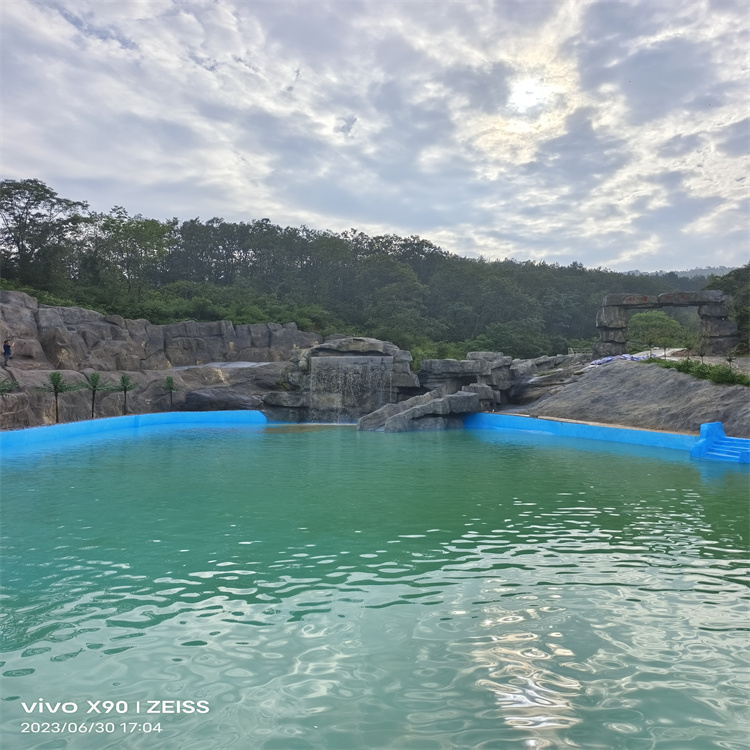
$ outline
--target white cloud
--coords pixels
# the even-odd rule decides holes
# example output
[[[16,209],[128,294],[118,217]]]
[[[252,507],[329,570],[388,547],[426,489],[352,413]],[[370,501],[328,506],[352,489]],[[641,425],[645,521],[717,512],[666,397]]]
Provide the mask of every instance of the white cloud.
[[[155,218],[221,215],[233,221],[269,217],[273,222],[339,230],[353,226],[370,233],[418,234],[458,253],[649,269],[703,265],[719,253],[726,264],[741,265],[747,257],[748,185],[748,19],[740,3],[562,0],[543,2],[308,2],[248,3],[237,0],[132,0],[125,2],[7,0],[2,6],[3,178],[39,177],[65,197],[88,200],[100,211],[117,204]]]

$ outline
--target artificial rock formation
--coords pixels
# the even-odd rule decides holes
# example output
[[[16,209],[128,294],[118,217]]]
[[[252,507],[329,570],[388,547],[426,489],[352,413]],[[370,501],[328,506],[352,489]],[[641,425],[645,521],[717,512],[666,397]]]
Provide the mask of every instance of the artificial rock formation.
[[[0,291],[0,336],[14,339],[13,356],[16,364],[26,369],[56,370],[137,371],[160,370],[183,366],[195,366],[220,361],[242,361],[261,362],[286,361],[295,349],[309,347],[323,340],[318,334],[300,331],[295,323],[273,323],[234,325],[230,321],[200,322],[189,321],[165,325],[154,325],[145,320],[128,320],[116,315],[106,315],[76,307],[57,307],[38,304],[36,299],[20,292]]]
[[[492,411],[511,402],[527,402],[529,390],[534,392],[534,398],[558,390],[561,385],[570,381],[585,359],[580,355],[558,355],[530,360],[514,360],[497,352],[470,352],[465,360],[423,360],[418,376],[420,388],[424,391],[401,402],[385,404],[379,409],[358,419],[358,430],[396,432],[413,431],[427,429],[443,429],[461,425],[461,415],[483,411]]]
[[[667,307],[697,306],[701,322],[700,334],[702,350],[707,355],[720,355],[728,353],[739,341],[738,329],[734,321],[728,319],[729,312],[724,295],[720,290],[705,290],[696,292],[667,293],[659,295],[612,294],[605,297],[597,313],[596,324],[601,339],[593,348],[594,357],[604,357],[626,353],[628,313]]]
[[[326,338],[298,330],[294,323],[281,324],[233,325],[226,321],[206,323],[186,322],[161,326],[81,309],[40,305],[25,293],[0,292],[0,335],[14,340],[14,358],[6,371],[18,388],[0,399],[0,429],[10,429],[54,423],[54,398],[44,391],[51,371],[60,371],[66,382],[82,389],[59,395],[60,421],[90,419],[92,393],[85,388],[92,374],[98,372],[104,384],[115,389],[122,374],[138,385],[126,395],[128,413],[146,413],[173,409],[193,411],[260,408],[270,419],[280,421],[352,422],[362,418],[360,429],[408,430],[445,428],[458,425],[462,414],[495,408],[546,390],[560,381],[566,366],[580,364],[582,357],[561,355],[520,361],[496,352],[472,352],[463,360],[425,360],[418,374],[411,371],[412,355],[389,342],[370,338],[335,335]],[[123,414],[125,395],[115,390],[103,390],[96,395],[95,417],[108,417]],[[177,391],[171,396],[165,388],[165,376],[171,377]],[[540,378],[540,371],[553,371]]]
[[[335,336],[298,354],[286,374],[282,389],[266,394],[262,410],[272,419],[288,422],[357,422],[360,430],[404,431],[453,427],[459,425],[461,415],[482,410],[492,410],[511,401],[540,371],[573,364],[579,366],[583,359],[578,355],[560,355],[529,360],[515,360],[497,352],[471,352],[465,360],[441,359],[423,360],[418,374],[411,371],[411,354],[390,343],[371,338]]]
[[[252,367],[225,368],[209,366],[192,367],[179,370],[151,370],[107,372],[101,373],[101,380],[106,385],[117,386],[120,376],[125,374],[138,386],[127,394],[127,410],[130,415],[166,411],[213,411],[229,409],[258,409],[261,405],[260,397],[277,386],[287,363],[271,362]],[[0,429],[15,429],[52,424],[56,421],[53,395],[40,389],[48,385],[49,370],[35,369],[22,369],[11,366],[9,370],[17,384],[17,390],[0,397]],[[81,390],[64,393],[59,396],[59,416],[61,422],[72,422],[91,418],[91,392],[84,387],[95,370],[87,369],[82,371],[58,370],[67,383],[83,386]],[[125,407],[123,392],[101,391],[96,396],[94,417],[112,417],[122,415]],[[171,405],[169,394],[163,387],[166,375],[171,376],[178,391],[173,394]]]
[[[389,404],[358,420],[358,429],[368,431],[402,432],[411,431],[443,429],[461,426],[461,416],[468,413],[474,413],[485,408],[490,408],[491,398],[483,404],[477,392],[464,390],[446,395],[441,388],[411,398],[399,404]]]
[[[398,401],[420,388],[419,379],[410,370],[411,354],[389,342],[363,337],[331,336],[321,343],[302,351],[295,357],[286,375],[286,389],[270,393],[264,397],[265,411],[272,419],[291,422],[350,422],[389,403]]]
[[[577,420],[647,429],[698,434],[702,423],[722,422],[727,436],[750,438],[750,408],[749,389],[744,386],[720,385],[653,364],[627,361],[615,361],[602,366],[586,368],[574,381],[525,406],[523,411],[530,416]]]
[[[145,320],[128,320],[115,315],[106,316],[90,310],[42,305],[33,298],[20,292],[0,291],[0,335],[13,340],[13,356],[3,378],[14,380],[17,388],[0,399],[0,429],[12,429],[54,423],[54,399],[43,391],[51,371],[60,371],[66,382],[83,389],[59,395],[60,421],[76,421],[91,417],[91,392],[84,389],[90,375],[97,371],[105,385],[115,387],[123,373],[139,386],[127,394],[128,413],[146,413],[169,410],[211,410],[259,408],[260,396],[276,388],[292,352],[323,341],[318,334],[299,331],[295,323],[270,323],[235,326],[226,321],[202,323],[188,322],[156,326]],[[113,391],[102,391],[96,396],[95,417],[117,416],[124,412],[124,394]],[[163,386],[166,375],[172,378],[178,390],[171,398]]]

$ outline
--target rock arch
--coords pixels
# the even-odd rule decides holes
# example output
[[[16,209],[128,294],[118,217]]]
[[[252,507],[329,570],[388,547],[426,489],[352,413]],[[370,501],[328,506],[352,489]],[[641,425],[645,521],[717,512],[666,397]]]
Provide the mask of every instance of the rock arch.
[[[658,295],[614,294],[606,295],[597,313],[596,326],[599,332],[600,340],[593,348],[594,356],[601,357],[626,353],[628,312],[673,307],[696,306],[701,319],[700,334],[703,349],[706,355],[720,355],[728,353],[740,340],[735,322],[728,318],[729,313],[724,294],[717,290],[705,290],[694,292],[675,292]]]

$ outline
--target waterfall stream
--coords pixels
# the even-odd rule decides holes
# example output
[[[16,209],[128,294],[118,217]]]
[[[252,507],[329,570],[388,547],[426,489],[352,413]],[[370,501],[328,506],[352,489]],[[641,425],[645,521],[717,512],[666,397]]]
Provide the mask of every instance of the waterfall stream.
[[[364,411],[373,411],[393,400],[392,383],[393,357],[389,356],[328,356],[310,358],[309,393],[309,421],[342,423],[356,420],[356,416]]]

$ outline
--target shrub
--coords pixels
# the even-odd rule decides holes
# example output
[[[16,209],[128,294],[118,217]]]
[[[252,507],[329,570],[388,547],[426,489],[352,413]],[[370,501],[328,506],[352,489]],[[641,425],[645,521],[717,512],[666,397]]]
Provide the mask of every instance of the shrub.
[[[11,393],[20,389],[20,386],[18,382],[12,378],[4,378],[0,383],[0,396],[5,396],[6,394]]]
[[[718,384],[750,386],[750,376],[737,371],[726,365],[710,365],[701,363],[695,360],[684,360],[676,361],[657,359],[646,360],[668,369],[673,369],[700,379],[707,380]]]

